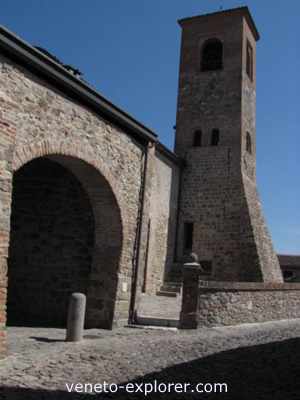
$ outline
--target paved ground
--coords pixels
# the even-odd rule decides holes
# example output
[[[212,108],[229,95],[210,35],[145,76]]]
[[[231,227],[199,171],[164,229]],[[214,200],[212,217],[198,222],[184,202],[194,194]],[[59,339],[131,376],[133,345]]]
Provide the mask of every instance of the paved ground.
[[[174,398],[228,399],[239,400],[258,399],[287,400],[300,398],[300,320],[295,320],[260,324],[246,325],[235,327],[205,329],[196,331],[150,330],[123,328],[113,331],[95,330],[87,331],[85,341],[80,344],[64,343],[64,331],[55,329],[10,328],[9,332],[11,356],[0,364],[0,399],[16,400],[69,399],[91,399],[91,394],[67,393],[66,383],[103,383],[104,381],[125,384],[129,382],[189,382],[193,384],[200,382],[225,382],[228,386],[228,393],[204,395],[187,394],[171,395],[149,394],[147,399]],[[146,397],[142,395],[127,394],[120,392],[113,395],[96,395],[97,398],[133,399]]]

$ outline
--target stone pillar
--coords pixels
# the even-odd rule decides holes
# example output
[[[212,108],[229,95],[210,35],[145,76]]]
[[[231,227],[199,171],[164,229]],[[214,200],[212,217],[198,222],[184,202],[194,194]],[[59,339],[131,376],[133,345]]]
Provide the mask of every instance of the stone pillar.
[[[70,298],[69,308],[68,311],[67,330],[66,341],[77,342],[83,340],[83,335],[85,318],[86,302],[86,296],[81,293],[73,293]]]
[[[183,265],[183,282],[182,303],[180,316],[179,329],[196,329],[198,325],[198,307],[199,277],[202,269],[196,256],[192,261],[188,262]]]

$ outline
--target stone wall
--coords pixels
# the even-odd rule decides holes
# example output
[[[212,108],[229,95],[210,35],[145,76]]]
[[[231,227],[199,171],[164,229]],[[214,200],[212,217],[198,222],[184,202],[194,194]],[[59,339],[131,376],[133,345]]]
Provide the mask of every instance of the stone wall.
[[[6,308],[7,286],[7,263],[10,223],[10,214],[12,187],[12,156],[14,148],[16,132],[16,124],[14,118],[16,112],[18,112],[18,104],[11,99],[4,91],[0,90],[0,105],[1,109],[0,118],[0,196],[0,359],[7,354],[6,343]]]
[[[94,325],[100,325],[105,317],[107,328],[112,320],[128,320],[132,265],[134,257],[138,212],[140,201],[140,192],[143,163],[143,146],[121,129],[113,125],[60,92],[56,89],[23,68],[16,65],[8,59],[1,55],[0,62],[1,104],[1,118],[2,124],[0,128],[1,174],[1,244],[0,316],[1,332],[0,336],[1,356],[5,351],[1,345],[4,340],[6,316],[5,311],[7,269],[6,264],[10,226],[10,208],[12,188],[12,173],[31,160],[41,156],[60,155],[79,160],[86,165],[79,168],[80,182],[86,183],[89,199],[93,206],[93,212],[101,213],[101,204],[97,199],[97,183],[101,188],[101,180],[110,188],[111,194],[110,205],[115,200],[119,211],[122,236],[119,244],[121,252],[116,268],[109,271],[109,263],[105,261],[107,256],[103,254],[101,243],[95,243],[94,266],[100,268],[99,260],[103,258],[102,269],[106,265],[106,275],[113,275],[117,293],[114,298],[103,299],[100,293],[109,293],[96,270],[90,281],[89,291],[94,299],[91,306],[93,311],[89,318]],[[109,244],[113,259],[116,248],[113,242]],[[110,219],[110,213],[107,213],[106,219]],[[110,232],[112,236],[117,234]]]
[[[142,156],[143,150],[141,145],[125,132],[100,117],[72,100],[26,70],[14,64],[9,60],[1,56],[0,63],[0,75],[1,89],[5,96],[17,103],[19,109],[11,115],[16,128],[16,142],[13,148],[13,159],[5,153],[3,160],[14,164],[15,171],[29,161],[39,156],[54,154],[70,155],[95,167],[99,176],[103,176],[117,200],[122,219],[123,238],[122,253],[120,257],[117,273],[119,303],[115,306],[115,313],[120,305],[122,309],[122,318],[127,319],[128,313],[131,281],[132,261],[134,257],[134,244],[136,235],[137,219],[143,162]],[[89,195],[92,204],[95,190],[91,189]],[[103,307],[103,302],[99,299],[97,307]],[[9,218],[10,211],[8,207],[6,213]],[[81,181],[88,180],[83,175]],[[99,287],[90,290],[100,291]],[[86,171],[89,177],[92,171]],[[109,311],[109,317],[114,318]],[[97,247],[102,248],[100,242]],[[98,318],[95,314],[93,319]]]
[[[241,91],[242,120],[241,151],[242,160],[241,164],[242,180],[244,192],[242,196],[245,204],[249,212],[242,215],[241,226],[243,226],[240,239],[242,251],[241,258],[244,265],[243,280],[251,280],[252,269],[256,261],[263,281],[266,282],[276,282],[283,281],[281,270],[264,217],[256,181],[256,42],[247,23],[244,18],[243,23],[242,93]],[[253,80],[249,79],[246,70],[246,50],[248,41],[253,49]],[[246,137],[249,133],[251,140],[251,154],[247,150]],[[248,246],[249,240],[251,236],[255,246]]]
[[[268,321],[295,318],[300,318],[300,284],[294,283],[280,283],[276,284],[253,282],[232,282],[202,281],[198,265],[187,265],[184,269],[184,277],[182,307],[180,319],[180,327],[186,329],[225,325],[235,325],[245,323],[263,322]]]
[[[148,223],[150,218],[151,201],[162,208],[161,212],[156,212],[151,252],[154,256],[154,266],[147,281],[152,291],[161,280],[166,263],[174,244],[170,238],[165,224],[170,224],[168,212],[172,213],[171,220],[175,218],[175,192],[169,188],[176,168],[170,159],[155,155],[155,143],[139,140],[117,124],[109,122],[91,109],[59,90],[59,83],[55,86],[2,55],[0,55],[0,150],[1,160],[0,183],[0,205],[1,209],[0,226],[1,241],[0,246],[0,357],[5,353],[4,344],[5,340],[7,273],[6,260],[8,254],[13,174],[33,160],[41,157],[45,157],[67,169],[82,188],[91,207],[94,220],[94,247],[90,255],[90,249],[85,252],[86,261],[91,258],[88,283],[77,288],[87,292],[87,326],[111,327],[113,323],[127,323],[132,296],[132,285],[135,279],[140,291],[143,282],[144,268],[146,264]],[[60,281],[59,285],[68,286],[69,290],[75,290],[75,284]],[[10,254],[11,261],[15,256],[15,246],[11,245]],[[28,234],[32,236],[40,234],[32,230],[28,224]],[[138,263],[141,277],[133,274]],[[51,261],[44,260],[36,261],[45,265]],[[80,267],[87,270],[89,262]],[[34,254],[34,249],[30,247],[29,252]],[[16,300],[12,295],[11,305]]]
[[[250,285],[240,288],[233,285],[227,289],[223,288],[210,289],[200,288],[199,291],[198,316],[198,327],[204,326],[233,325],[244,323],[251,323],[294,318],[300,318],[300,285],[289,286],[293,284],[285,284],[277,288],[268,287],[267,285],[262,287],[252,287]]]
[[[147,273],[145,278],[146,282],[144,290],[148,293],[155,293],[160,286],[165,275],[171,267],[174,260],[177,210],[179,183],[180,166],[172,161],[161,151],[158,148],[155,153],[153,179],[151,198],[149,232],[149,239],[147,258]]]

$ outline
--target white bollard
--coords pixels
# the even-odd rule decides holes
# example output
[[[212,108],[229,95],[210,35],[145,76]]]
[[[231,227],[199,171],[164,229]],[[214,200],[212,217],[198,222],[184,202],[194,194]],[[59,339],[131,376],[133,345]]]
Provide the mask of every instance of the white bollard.
[[[66,341],[77,342],[81,341],[83,338],[84,324],[85,320],[86,298],[85,294],[79,293],[73,293],[70,297],[68,312],[67,327],[66,337]]]

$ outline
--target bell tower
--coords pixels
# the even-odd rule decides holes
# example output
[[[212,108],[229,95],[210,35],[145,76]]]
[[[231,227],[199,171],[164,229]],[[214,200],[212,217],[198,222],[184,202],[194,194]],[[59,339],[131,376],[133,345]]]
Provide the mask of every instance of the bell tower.
[[[228,281],[249,281],[282,282],[282,275],[277,257],[265,223],[256,186],[256,161],[255,118],[256,96],[256,43],[260,37],[247,6],[179,20],[182,32],[176,129],[175,152],[185,160],[185,166],[182,175],[178,235],[178,260],[192,251],[198,254],[200,262],[211,274],[212,279]]]

